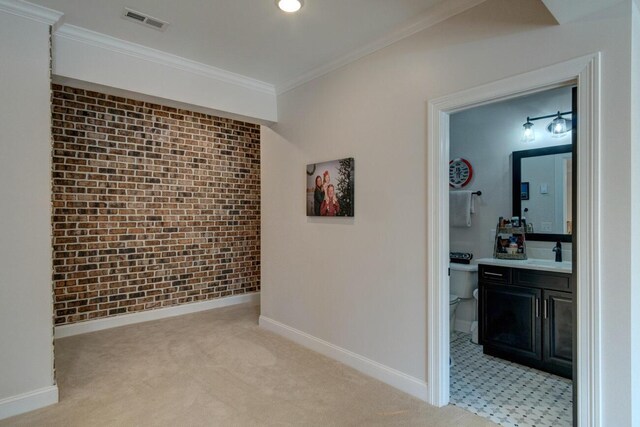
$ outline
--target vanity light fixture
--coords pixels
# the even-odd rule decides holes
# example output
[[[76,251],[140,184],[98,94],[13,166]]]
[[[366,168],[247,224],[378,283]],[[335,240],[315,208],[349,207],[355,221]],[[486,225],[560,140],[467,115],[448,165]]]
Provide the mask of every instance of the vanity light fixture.
[[[553,136],[557,137],[562,135],[567,132],[567,121],[563,118],[562,117],[559,111],[558,110],[557,116],[552,122],[549,126],[551,128],[551,132]]]
[[[522,126],[524,127],[522,139],[523,142],[533,142],[535,139],[535,133],[533,129],[533,123],[531,122],[529,117],[527,117],[527,122]]]
[[[527,121],[523,125],[522,142],[531,142],[535,140],[535,134],[532,121],[553,118],[555,119],[546,127],[547,131],[551,133],[553,137],[561,137],[567,134],[572,129],[573,121],[570,119],[563,118],[563,116],[573,114],[573,111],[561,112],[559,111],[555,114],[547,115],[536,117],[527,117]]]
[[[302,0],[276,0],[276,3],[279,8],[283,11],[287,13],[294,13],[300,10],[303,5],[303,4]]]

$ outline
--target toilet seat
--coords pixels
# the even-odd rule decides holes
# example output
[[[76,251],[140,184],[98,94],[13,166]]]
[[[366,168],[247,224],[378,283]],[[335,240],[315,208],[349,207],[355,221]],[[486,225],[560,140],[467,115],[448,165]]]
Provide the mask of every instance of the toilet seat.
[[[450,295],[450,305],[453,305],[459,302],[460,300],[460,299],[457,295],[451,294]]]

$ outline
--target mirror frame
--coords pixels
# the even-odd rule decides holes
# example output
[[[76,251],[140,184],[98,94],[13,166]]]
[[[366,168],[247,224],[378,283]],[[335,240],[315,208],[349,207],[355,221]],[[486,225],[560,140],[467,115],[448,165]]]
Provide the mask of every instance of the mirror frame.
[[[512,206],[513,216],[521,216],[521,162],[523,158],[535,157],[565,153],[573,153],[575,158],[575,154],[573,148],[573,144],[566,144],[568,145],[555,146],[518,151],[514,151],[512,155]],[[555,241],[566,242],[572,242],[572,235],[566,234],[534,233],[525,233],[525,240],[557,242]]]

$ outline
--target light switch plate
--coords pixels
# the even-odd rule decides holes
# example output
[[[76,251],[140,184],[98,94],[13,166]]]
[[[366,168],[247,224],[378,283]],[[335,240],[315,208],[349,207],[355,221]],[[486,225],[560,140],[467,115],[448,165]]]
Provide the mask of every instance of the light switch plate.
[[[548,194],[548,184],[546,183],[544,183],[540,185],[540,194]]]

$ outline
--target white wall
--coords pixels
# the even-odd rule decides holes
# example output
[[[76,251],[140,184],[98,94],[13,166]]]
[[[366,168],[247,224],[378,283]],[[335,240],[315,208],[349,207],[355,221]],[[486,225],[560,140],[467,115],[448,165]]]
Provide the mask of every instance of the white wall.
[[[632,251],[631,258],[636,261],[632,263],[631,283],[636,285],[632,287],[631,306],[637,308],[631,312],[632,337],[632,354],[636,355],[631,375],[631,383],[640,385],[640,355],[640,328],[640,285],[640,262],[637,262],[640,257],[640,221],[637,221],[640,217],[640,168],[633,166],[632,171],[632,219],[631,235],[635,237],[632,243]],[[632,107],[631,111],[632,123],[632,165],[640,165],[640,159],[640,109],[640,0],[634,0],[632,7],[632,82]],[[636,387],[633,391],[632,399],[633,417],[634,425],[640,425],[640,387]]]
[[[602,50],[601,100],[602,170],[602,278],[602,409],[603,425],[631,425],[631,255],[631,128],[629,83],[631,78],[630,1],[626,1],[615,7],[559,27],[538,0],[489,0],[475,8],[280,96],[278,126],[263,129],[262,152],[262,315],[418,380],[425,381],[426,353],[426,222],[429,211],[436,208],[426,204],[427,100]],[[355,217],[351,220],[307,219],[304,212],[304,168],[309,162],[355,156]]]
[[[177,101],[183,106],[206,108],[208,113],[255,122],[270,123],[277,120],[277,106],[274,86],[179,57],[66,24],[56,31],[53,38],[54,72],[56,76],[99,85],[105,87],[128,91],[127,94],[139,94],[154,97],[153,101],[166,104],[165,100]]]
[[[0,256],[0,418],[56,402],[58,389],[54,387],[53,356],[51,228],[51,194],[50,82],[49,77],[49,25],[0,11],[0,141],[0,223],[2,227]]]

